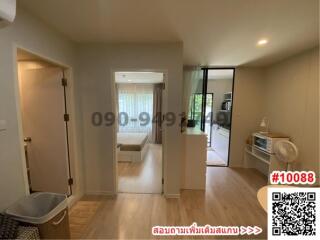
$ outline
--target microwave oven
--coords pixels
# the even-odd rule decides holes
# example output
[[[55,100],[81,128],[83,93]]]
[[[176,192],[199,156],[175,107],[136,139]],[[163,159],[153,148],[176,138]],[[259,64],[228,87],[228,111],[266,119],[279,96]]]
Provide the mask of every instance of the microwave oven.
[[[273,154],[274,152],[274,147],[276,143],[277,142],[281,140],[289,140],[289,138],[285,136],[279,134],[269,133],[256,133],[252,134],[253,141],[252,142],[253,146],[257,148],[270,154]]]

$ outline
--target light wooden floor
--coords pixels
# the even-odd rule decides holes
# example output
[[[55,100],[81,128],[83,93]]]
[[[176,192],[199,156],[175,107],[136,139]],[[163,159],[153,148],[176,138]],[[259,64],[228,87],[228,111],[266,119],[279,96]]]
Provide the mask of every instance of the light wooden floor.
[[[186,190],[182,191],[180,199],[167,199],[159,194],[119,194],[114,198],[94,196],[86,196],[73,207],[70,212],[70,220],[71,234],[73,238],[89,238],[94,239],[98,238],[111,239],[119,238],[124,239],[145,239],[156,238],[151,235],[151,228],[155,225],[191,225],[194,221],[201,225],[208,224],[214,225],[233,226],[258,226],[263,228],[263,233],[258,236],[243,236],[243,238],[261,238],[266,239],[267,233],[267,215],[258,203],[256,196],[257,190],[261,187],[267,184],[267,179],[255,170],[247,169],[238,169],[215,167],[207,167],[207,184],[206,191],[198,191]],[[237,236],[232,239],[238,239],[241,237]],[[225,239],[227,237],[219,237]]]
[[[125,193],[162,193],[162,146],[157,144],[149,144],[149,145],[144,161],[138,162],[118,162],[118,192]]]

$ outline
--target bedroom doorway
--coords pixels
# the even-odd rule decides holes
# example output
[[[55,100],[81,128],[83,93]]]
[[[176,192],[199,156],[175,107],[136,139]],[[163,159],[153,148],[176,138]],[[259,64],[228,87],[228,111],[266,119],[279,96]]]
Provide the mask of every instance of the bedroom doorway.
[[[117,118],[116,125],[116,160],[117,188],[119,193],[138,193],[161,194],[163,190],[163,131],[161,121],[164,110],[164,106],[163,102],[165,89],[164,78],[164,73],[160,72],[146,71],[120,71],[114,73],[115,85],[115,94],[114,94],[116,114]]]

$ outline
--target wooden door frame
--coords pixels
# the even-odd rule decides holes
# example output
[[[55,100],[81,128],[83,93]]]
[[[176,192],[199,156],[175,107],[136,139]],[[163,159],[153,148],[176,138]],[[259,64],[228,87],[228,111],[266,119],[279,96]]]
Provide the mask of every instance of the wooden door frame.
[[[28,195],[30,194],[27,173],[26,159],[25,157],[23,136],[22,119],[21,113],[19,84],[18,73],[18,60],[17,58],[18,50],[22,50],[34,55],[45,61],[63,69],[68,79],[68,88],[66,88],[66,92],[68,96],[67,102],[69,113],[71,116],[69,123],[69,142],[71,158],[70,157],[71,170],[72,176],[74,180],[73,190],[73,194],[68,198],[68,202],[71,204],[75,203],[81,197],[83,193],[82,188],[82,180],[80,179],[81,175],[79,158],[80,154],[77,142],[77,135],[78,135],[76,127],[75,92],[74,85],[73,68],[69,65],[55,60],[17,44],[13,44],[12,52],[13,56],[13,69],[16,106],[18,128],[20,155],[22,162],[22,166],[23,176],[25,188],[25,194]]]
[[[163,73],[164,75],[163,83],[165,84],[165,89],[163,93],[162,103],[164,107],[164,111],[162,115],[167,111],[168,107],[168,71],[161,69],[154,69],[132,68],[115,68],[111,70],[111,95],[112,99],[111,103],[112,107],[112,112],[116,115],[116,106],[117,102],[116,95],[116,91],[115,72],[154,72]],[[117,123],[112,125],[112,134],[113,150],[112,154],[113,162],[113,188],[112,195],[118,195],[118,164],[116,155],[117,147]],[[168,129],[165,123],[161,128],[165,130],[162,137],[162,177],[163,181],[162,188],[162,194],[167,195],[167,158],[168,160],[167,153],[167,131]],[[118,121],[117,115],[114,121]]]

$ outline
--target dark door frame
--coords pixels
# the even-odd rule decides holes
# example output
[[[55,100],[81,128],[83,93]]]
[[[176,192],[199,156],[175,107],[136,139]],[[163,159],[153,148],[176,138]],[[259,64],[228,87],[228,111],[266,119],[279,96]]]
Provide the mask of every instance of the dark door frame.
[[[228,161],[226,166],[223,167],[229,167],[230,157],[230,151],[232,135],[232,127],[234,103],[234,93],[235,73],[235,67],[203,67],[201,68],[203,71],[203,83],[202,92],[204,96],[202,100],[202,104],[201,123],[201,131],[205,132],[205,122],[206,118],[205,113],[207,91],[208,79],[208,70],[233,70],[232,87],[232,99],[230,119],[231,124],[230,125],[229,143],[228,152]]]
[[[72,187],[74,179],[73,181],[73,179],[71,170],[70,151],[69,131],[69,126],[68,124],[70,115],[69,117],[69,115],[67,105],[67,92],[66,88],[68,85],[68,81],[66,77],[65,76],[65,71],[66,70],[62,69],[62,76],[61,83],[63,88],[64,106],[64,113],[65,111],[64,118],[65,123],[66,141],[67,154],[68,172],[68,181],[69,191],[68,197],[72,195],[73,193]]]

